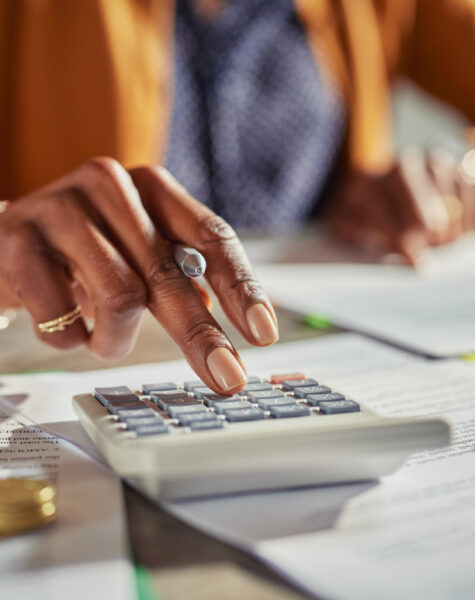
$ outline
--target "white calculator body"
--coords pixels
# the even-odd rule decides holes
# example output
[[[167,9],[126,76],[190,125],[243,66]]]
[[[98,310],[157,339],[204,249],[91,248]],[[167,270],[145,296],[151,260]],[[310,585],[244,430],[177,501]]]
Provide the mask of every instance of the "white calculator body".
[[[360,403],[302,374],[273,375],[270,379],[252,377],[241,392],[231,397],[219,396],[199,382],[142,384],[133,389],[123,386],[96,389],[91,393],[75,396],[73,402],[75,411],[90,437],[112,468],[122,477],[153,499],[170,499],[376,479],[393,471],[414,451],[439,448],[450,443],[450,429],[447,423],[438,418],[389,418],[378,415]]]

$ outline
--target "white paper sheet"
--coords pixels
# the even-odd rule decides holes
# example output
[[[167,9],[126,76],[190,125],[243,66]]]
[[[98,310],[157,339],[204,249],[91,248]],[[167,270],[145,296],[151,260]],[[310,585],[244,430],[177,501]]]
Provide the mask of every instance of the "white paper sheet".
[[[16,413],[12,416],[11,403],[0,399],[0,477],[31,476],[45,476],[58,486],[58,520],[46,528],[0,541],[0,597],[4,600],[17,600],[27,598],[42,600],[85,600],[100,600],[106,597],[122,600],[130,600],[136,597],[132,566],[129,560],[120,480],[106,467],[90,458],[69,443],[32,426],[29,420]],[[52,416],[52,406],[41,407],[45,415]],[[34,405],[34,393],[30,393],[30,406]],[[22,389],[27,390],[24,377]]]
[[[304,589],[318,597],[347,600],[398,599],[466,600],[475,598],[475,377],[475,365],[455,361],[426,361],[353,337],[335,337],[290,345],[281,353],[274,349],[274,358],[269,354],[266,360],[277,367],[301,365],[304,370],[364,401],[370,406],[388,415],[418,415],[441,414],[454,424],[455,444],[443,451],[417,453],[398,473],[380,482],[246,495],[166,504],[170,511],[196,526],[254,553]]]
[[[320,313],[337,323],[358,331],[365,332],[428,355],[439,356],[451,356],[475,351],[475,234],[469,234],[456,243],[433,251],[431,262],[419,273],[406,266],[338,264],[331,265],[305,264],[261,266],[256,269],[264,287],[274,301],[278,304],[304,314]]]

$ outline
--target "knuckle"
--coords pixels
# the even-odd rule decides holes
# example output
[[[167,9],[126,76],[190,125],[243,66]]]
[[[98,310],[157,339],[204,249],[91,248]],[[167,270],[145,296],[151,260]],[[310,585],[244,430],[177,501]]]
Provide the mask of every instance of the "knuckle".
[[[205,245],[210,244],[215,244],[235,242],[238,240],[237,236],[233,228],[220,216],[213,214],[201,219],[197,223],[197,238],[201,244]]]
[[[11,265],[20,266],[29,260],[30,254],[44,249],[40,238],[34,226],[27,224],[23,224],[5,233],[9,262]]]
[[[127,316],[135,313],[145,307],[147,302],[145,288],[142,286],[136,286],[131,289],[124,289],[115,293],[106,296],[102,303],[104,307],[112,316],[121,317]]]
[[[130,179],[127,172],[118,161],[110,157],[100,156],[102,157],[94,157],[85,162],[80,169],[80,173],[84,176],[83,178],[86,183],[91,183],[97,185],[113,185],[117,187],[122,187],[123,183]]]
[[[147,277],[150,287],[156,290],[170,284],[170,283],[183,281],[183,277],[172,258],[168,257],[160,258],[153,259],[146,270]]]
[[[185,328],[183,336],[183,343],[186,347],[196,343],[201,347],[206,347],[210,345],[223,345],[223,343],[228,346],[229,344],[223,333],[216,325],[216,324],[208,320],[203,320],[199,321],[193,321],[193,323]]]

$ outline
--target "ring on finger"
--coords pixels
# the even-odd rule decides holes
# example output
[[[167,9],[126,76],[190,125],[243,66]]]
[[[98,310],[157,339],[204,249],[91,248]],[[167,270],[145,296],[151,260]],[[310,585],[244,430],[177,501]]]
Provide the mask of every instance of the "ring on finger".
[[[61,316],[51,320],[43,322],[36,324],[39,331],[43,333],[53,333],[59,331],[64,331],[66,327],[72,324],[81,317],[82,311],[82,307],[78,304],[74,309],[67,313]]]

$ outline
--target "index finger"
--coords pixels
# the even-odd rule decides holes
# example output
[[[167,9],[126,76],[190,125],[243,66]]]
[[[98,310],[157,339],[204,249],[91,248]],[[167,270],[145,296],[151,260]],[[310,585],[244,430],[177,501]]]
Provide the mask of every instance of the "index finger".
[[[254,274],[245,252],[236,234],[230,225],[208,208],[188,194],[169,172],[160,167],[147,167],[130,170],[130,174],[136,187],[139,191],[143,203],[157,227],[168,239],[183,242],[196,248],[205,256],[207,263],[206,277],[217,296],[228,318],[250,343],[263,346],[273,344],[278,338],[277,320],[272,306]]]

